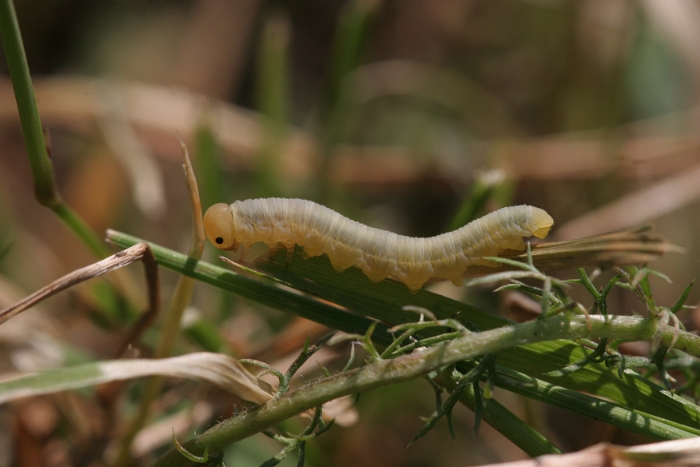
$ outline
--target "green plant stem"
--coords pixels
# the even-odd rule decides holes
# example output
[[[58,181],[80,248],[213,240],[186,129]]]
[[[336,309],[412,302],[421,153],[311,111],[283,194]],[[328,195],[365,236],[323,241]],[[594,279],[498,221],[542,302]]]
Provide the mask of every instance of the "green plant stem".
[[[283,192],[282,188],[284,179],[279,173],[280,160],[288,125],[289,91],[289,62],[288,58],[291,27],[287,18],[278,13],[265,20],[258,58],[258,73],[257,104],[259,111],[264,115],[262,119],[262,130],[258,167],[258,178],[260,190],[260,195],[265,197],[278,196]]]
[[[220,161],[221,159],[221,148],[213,131],[210,124],[211,117],[209,114],[205,114],[199,123],[195,135],[195,161],[196,171],[200,183],[200,195],[203,206],[208,207],[227,198],[226,191],[224,187],[223,174]]]
[[[3,46],[19,112],[21,125],[35,183],[35,195],[39,203],[50,208],[61,202],[55,188],[52,166],[47,151],[43,130],[39,116],[20,30],[12,0],[0,0],[0,36]]]
[[[503,180],[498,180],[495,182],[491,180],[486,180],[482,177],[475,180],[473,188],[462,204],[445,231],[450,232],[458,229],[479,217],[483,211],[487,203],[492,197],[499,185],[503,183]]]
[[[368,40],[377,8],[377,2],[370,2],[362,0],[351,0],[345,4],[339,16],[333,41],[328,70],[324,79],[324,88],[320,122],[324,122],[320,137],[322,158],[319,167],[321,198],[332,199],[337,196],[336,189],[330,176],[330,172],[333,162],[333,148],[342,137],[343,132],[352,114],[352,98],[347,81],[348,75],[360,65],[362,55]]]
[[[40,204],[49,208],[81,239],[96,256],[103,258],[109,256],[109,252],[102,242],[79,216],[64,203],[56,188],[52,164],[47,148],[42,125],[39,115],[26,56],[18,23],[12,0],[0,0],[0,33],[18,109],[21,125],[34,182],[35,197]]]
[[[656,320],[630,316],[601,317],[557,316],[544,320],[537,320],[521,324],[506,326],[456,339],[419,353],[415,353],[393,359],[380,361],[352,371],[339,374],[307,386],[240,416],[224,421],[183,446],[190,452],[200,454],[207,446],[210,453],[217,453],[230,444],[243,439],[292,416],[336,398],[390,384],[394,384],[414,379],[454,363],[481,355],[495,353],[501,350],[523,344],[555,339],[596,338],[611,338],[625,340],[651,340],[657,330]],[[676,343],[678,347],[696,355],[700,354],[700,337],[680,331]],[[174,448],[157,462],[156,466],[168,466],[191,465]],[[668,428],[654,432],[671,438],[695,436],[692,432]],[[673,329],[664,330],[662,339],[665,345],[670,344],[674,334]],[[644,414],[637,414],[641,423],[648,425],[651,419],[642,420]],[[600,401],[601,405],[609,404],[608,410],[616,409],[616,404]]]
[[[99,258],[105,258],[109,256],[110,252],[107,248],[104,243],[95,233],[75,211],[59,198],[59,203],[50,207],[52,210],[64,223],[88,248],[93,254]]]

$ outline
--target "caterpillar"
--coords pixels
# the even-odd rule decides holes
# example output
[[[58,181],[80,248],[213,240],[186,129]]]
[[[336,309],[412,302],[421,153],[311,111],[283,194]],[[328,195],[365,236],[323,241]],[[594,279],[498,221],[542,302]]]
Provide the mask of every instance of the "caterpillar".
[[[305,258],[326,254],[334,268],[340,272],[352,266],[358,267],[373,281],[377,282],[391,277],[402,282],[415,294],[430,278],[448,279],[458,286],[462,284],[464,271],[471,265],[496,265],[483,257],[496,255],[500,249],[521,250],[525,248],[523,237],[545,238],[554,222],[552,217],[542,209],[527,205],[502,208],[476,220],[455,231],[427,238],[414,238],[367,226],[347,218],[328,208],[307,200],[274,198],[237,201],[230,205],[221,203],[210,206],[203,219],[205,232],[210,242],[218,249],[236,251],[241,245],[246,249],[260,241],[271,247],[281,244],[289,250],[296,244],[303,247]]]

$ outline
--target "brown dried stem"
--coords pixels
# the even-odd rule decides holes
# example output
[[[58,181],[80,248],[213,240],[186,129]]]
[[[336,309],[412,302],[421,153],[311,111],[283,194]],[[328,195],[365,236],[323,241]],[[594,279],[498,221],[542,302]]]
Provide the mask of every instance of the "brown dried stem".
[[[589,266],[606,267],[647,263],[658,259],[667,252],[683,252],[682,248],[670,243],[661,235],[650,233],[648,226],[633,229],[571,240],[556,242],[546,242],[532,246],[532,257],[534,265],[541,270],[550,270]],[[494,268],[486,266],[472,266],[465,272],[465,277],[475,277],[494,273]],[[498,256],[523,262],[527,261],[527,253],[520,251],[501,251]],[[514,270],[518,268],[508,265],[499,265],[498,271]]]
[[[4,322],[45,299],[84,281],[94,278],[141,260],[144,264],[146,279],[148,288],[149,304],[148,310],[130,334],[130,337],[136,337],[139,333],[140,325],[147,317],[151,319],[156,314],[160,304],[158,267],[150,247],[145,243],[141,243],[119,252],[105,259],[70,273],[47,285],[13,305],[0,311],[0,325]]]

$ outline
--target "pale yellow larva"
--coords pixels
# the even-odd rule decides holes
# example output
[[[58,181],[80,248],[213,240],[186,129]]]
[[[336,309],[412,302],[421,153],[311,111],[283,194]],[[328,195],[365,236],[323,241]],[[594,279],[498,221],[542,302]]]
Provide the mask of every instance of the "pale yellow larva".
[[[483,257],[496,255],[499,250],[509,249],[524,250],[523,237],[545,238],[554,222],[551,216],[543,210],[532,206],[517,206],[500,209],[474,221],[455,231],[428,238],[414,238],[366,226],[349,219],[330,209],[310,201],[297,199],[270,198],[237,201],[231,205],[217,204],[209,208],[204,217],[204,227],[209,241],[218,248],[224,250],[237,250],[239,246],[249,247],[256,242],[262,242],[271,247],[280,243],[289,249],[298,243],[308,256],[327,255],[335,269],[341,272],[351,266],[359,267],[373,282],[391,277],[405,283],[412,292],[416,292],[431,278],[443,278],[461,286],[464,271],[471,265],[490,263]]]

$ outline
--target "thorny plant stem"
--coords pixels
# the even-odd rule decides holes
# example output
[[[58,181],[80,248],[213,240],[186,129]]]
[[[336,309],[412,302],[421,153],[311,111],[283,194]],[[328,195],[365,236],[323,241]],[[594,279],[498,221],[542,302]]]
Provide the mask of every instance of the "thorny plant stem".
[[[190,453],[201,454],[208,445],[210,454],[216,454],[228,445],[243,439],[299,413],[345,395],[366,391],[381,386],[415,379],[450,364],[481,355],[493,353],[518,345],[556,339],[597,338],[631,341],[643,340],[650,341],[658,331],[658,320],[629,316],[593,316],[587,317],[573,316],[557,316],[551,318],[503,327],[467,336],[432,348],[424,352],[411,354],[389,360],[383,360],[349,372],[339,374],[307,386],[249,412],[223,422],[183,445]],[[700,356],[700,337],[668,327],[662,330],[662,343],[667,346],[676,337],[676,348],[695,356]],[[184,466],[193,464],[172,448],[154,465],[159,466]]]

